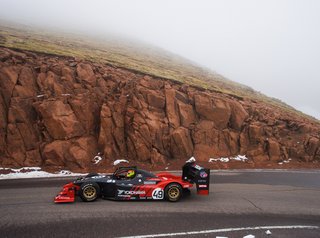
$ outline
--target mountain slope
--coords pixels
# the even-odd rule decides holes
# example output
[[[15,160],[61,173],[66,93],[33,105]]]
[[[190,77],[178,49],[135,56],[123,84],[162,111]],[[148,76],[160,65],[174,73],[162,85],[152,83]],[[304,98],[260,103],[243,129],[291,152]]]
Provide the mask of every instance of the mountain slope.
[[[245,154],[249,159],[249,167],[276,166],[279,162],[291,160],[297,166],[309,161],[313,167],[319,166],[320,154],[320,127],[318,122],[302,115],[284,104],[272,100],[248,88],[225,79],[217,74],[208,72],[178,57],[152,49],[146,50],[140,46],[128,47],[109,41],[107,46],[91,44],[63,38],[41,35],[31,31],[19,31],[4,26],[0,33],[0,83],[1,87],[0,108],[0,151],[1,165],[10,167],[31,166],[40,166],[48,168],[67,168],[75,170],[87,170],[91,168],[108,168],[113,160],[123,158],[155,166],[165,166],[176,161],[182,162],[194,155],[198,159],[206,162],[210,157],[231,156]],[[104,159],[97,166],[90,161],[98,152],[102,152]]]

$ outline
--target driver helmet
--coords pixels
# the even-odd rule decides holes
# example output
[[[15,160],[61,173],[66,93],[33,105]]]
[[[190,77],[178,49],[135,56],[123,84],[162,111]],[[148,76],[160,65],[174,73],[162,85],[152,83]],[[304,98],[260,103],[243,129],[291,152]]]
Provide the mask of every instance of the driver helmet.
[[[128,170],[127,174],[127,178],[133,178],[135,174],[135,171],[133,170]]]

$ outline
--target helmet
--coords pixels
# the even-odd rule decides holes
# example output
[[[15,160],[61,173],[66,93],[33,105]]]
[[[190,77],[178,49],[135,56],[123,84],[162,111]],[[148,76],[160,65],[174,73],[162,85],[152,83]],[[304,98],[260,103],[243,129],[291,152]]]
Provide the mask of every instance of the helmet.
[[[127,178],[133,178],[135,174],[135,171],[133,170],[128,170],[127,175],[126,174]]]

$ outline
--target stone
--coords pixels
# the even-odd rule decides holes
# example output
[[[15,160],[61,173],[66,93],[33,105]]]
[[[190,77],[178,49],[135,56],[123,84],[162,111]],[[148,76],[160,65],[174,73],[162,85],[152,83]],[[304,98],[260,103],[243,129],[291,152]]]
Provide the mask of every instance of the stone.
[[[271,139],[269,139],[268,142],[267,146],[268,150],[268,153],[271,160],[278,160],[280,156],[281,152],[280,154],[280,146],[278,142]]]
[[[203,118],[214,122],[217,129],[222,129],[220,130],[227,128],[230,119],[231,113],[231,109],[227,102],[218,98],[210,98],[210,96],[202,94],[199,94],[194,96],[196,112]]]
[[[174,159],[185,159],[190,158],[193,154],[193,145],[190,134],[188,129],[181,127],[179,127],[173,131],[171,135],[170,146],[171,152],[173,156]]]
[[[171,88],[167,89],[165,89],[166,109],[166,114],[168,118],[170,125],[174,128],[178,128],[180,125],[180,119],[178,111],[178,107],[175,98],[175,90]]]
[[[178,106],[180,119],[181,125],[182,126],[186,128],[189,128],[190,125],[195,123],[196,121],[196,116],[193,109],[193,106],[189,104],[185,104],[181,102],[178,102]]]
[[[69,104],[65,104],[60,100],[53,101],[46,101],[35,105],[37,110],[43,119],[43,122],[47,130],[52,137],[53,138],[59,140],[63,139],[67,139],[83,135],[85,131],[71,108]]]
[[[244,122],[248,117],[249,115],[240,103],[234,101],[230,103],[229,103],[231,107],[231,113],[230,124],[231,128],[235,129],[236,130],[241,131]]]
[[[96,77],[92,68],[90,64],[84,63],[78,63],[76,67],[76,71],[78,78],[82,81],[91,85],[95,85],[96,83]]]

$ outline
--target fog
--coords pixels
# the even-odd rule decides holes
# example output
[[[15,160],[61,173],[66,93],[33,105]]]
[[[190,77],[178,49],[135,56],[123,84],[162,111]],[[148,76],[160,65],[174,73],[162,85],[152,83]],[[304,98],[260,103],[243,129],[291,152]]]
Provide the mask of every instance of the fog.
[[[57,0],[53,1],[37,0],[0,0],[0,19],[38,26],[42,26],[74,32],[79,31],[89,34],[104,34],[113,33],[134,38],[160,47],[190,59],[219,73],[232,80],[249,86],[269,96],[275,97],[304,112],[320,119],[320,99],[319,95],[320,79],[320,1],[302,0],[298,1],[290,0],[267,0],[263,1],[249,0],[223,0],[219,1],[209,0],[120,0],[92,0],[88,1],[80,0]]]

